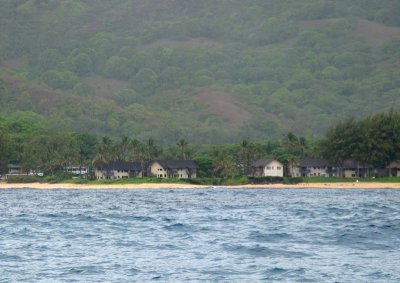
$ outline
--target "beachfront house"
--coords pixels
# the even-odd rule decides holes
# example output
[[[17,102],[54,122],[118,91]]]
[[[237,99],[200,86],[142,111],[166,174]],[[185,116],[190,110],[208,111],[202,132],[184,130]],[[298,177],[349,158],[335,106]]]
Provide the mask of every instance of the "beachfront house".
[[[10,164],[6,167],[8,167],[8,171],[6,175],[5,176],[6,179],[12,177],[25,176],[29,175],[25,172],[24,173],[20,165]]]
[[[10,177],[29,176],[36,176],[43,177],[44,175],[44,173],[40,171],[33,169],[27,170],[23,170],[21,166],[19,165],[15,165],[12,164],[8,165],[8,172],[5,176],[6,179]]]
[[[264,158],[266,159],[261,159],[252,164],[251,169],[251,175],[254,177],[263,177],[267,176],[274,177],[283,177],[283,172],[284,168],[282,163],[272,158]]]
[[[100,180],[105,179],[120,179],[135,178],[139,178],[143,177],[143,172],[142,167],[140,162],[126,162],[114,161],[106,164],[96,166],[95,171],[95,175],[96,179]]]
[[[162,178],[171,178],[188,179],[197,178],[197,173],[198,165],[194,161],[190,160],[158,160],[152,162],[149,167],[150,175],[155,177]]]
[[[392,177],[400,177],[400,160],[396,160],[398,161],[394,161],[389,164],[386,169],[387,169],[387,176]]]
[[[358,178],[367,177],[368,175],[369,165],[365,165],[360,162],[356,160],[350,159],[344,161],[341,167],[342,172],[341,176],[347,178]]]
[[[71,173],[75,176],[73,177],[78,177],[82,178],[87,177],[87,176],[89,172],[89,168],[85,166],[66,166],[65,168],[64,166],[64,171],[67,172]]]
[[[300,177],[298,176],[307,177],[337,177],[337,167],[329,162],[328,160],[319,158],[310,158],[300,158],[297,166],[294,166],[293,172],[295,173],[294,177]]]
[[[8,166],[8,175],[19,175],[23,174],[23,173],[22,169],[20,165],[10,164]]]

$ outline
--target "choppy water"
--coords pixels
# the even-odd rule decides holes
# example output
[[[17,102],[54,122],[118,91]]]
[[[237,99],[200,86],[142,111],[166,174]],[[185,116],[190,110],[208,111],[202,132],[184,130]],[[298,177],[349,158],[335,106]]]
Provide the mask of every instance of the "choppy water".
[[[400,282],[400,190],[344,190],[208,189],[134,190],[0,190],[0,282],[145,282],[149,281],[170,282],[395,282]]]

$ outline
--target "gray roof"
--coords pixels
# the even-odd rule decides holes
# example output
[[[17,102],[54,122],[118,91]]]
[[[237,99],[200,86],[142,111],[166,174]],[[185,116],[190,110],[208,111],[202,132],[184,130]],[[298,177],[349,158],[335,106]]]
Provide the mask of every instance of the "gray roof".
[[[139,162],[130,162],[112,161],[114,162],[110,162],[102,166],[97,166],[103,170],[106,170],[111,171],[111,170],[130,171],[140,171],[142,170],[141,163]]]
[[[22,167],[20,165],[12,164],[8,164],[8,168],[11,169],[19,169]]]
[[[300,158],[299,161],[299,166],[302,167],[329,167],[333,166],[328,160],[319,158],[313,158],[309,157],[311,158]]]
[[[184,168],[195,169],[199,168],[197,164],[194,161],[190,160],[157,160],[153,162],[155,162],[159,163],[163,168],[172,169]]]
[[[344,161],[342,165],[343,168],[364,168],[364,166],[362,162],[352,159],[348,159]],[[365,164],[365,167],[370,167],[370,165],[369,164]]]
[[[398,161],[394,161],[390,163],[388,167],[393,168],[400,168],[400,160],[396,160]]]
[[[252,167],[264,167],[271,163],[271,162],[276,161],[276,159],[270,158],[265,158],[263,159],[257,160],[256,162],[252,164]]]

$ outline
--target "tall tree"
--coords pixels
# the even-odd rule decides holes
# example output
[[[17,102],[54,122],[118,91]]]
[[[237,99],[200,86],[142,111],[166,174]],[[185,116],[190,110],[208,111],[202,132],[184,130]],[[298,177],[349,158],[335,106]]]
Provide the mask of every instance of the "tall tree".
[[[147,149],[145,144],[136,139],[135,139],[131,141],[129,155],[131,160],[136,160],[140,162],[143,175],[147,177]]]
[[[238,175],[239,173],[239,169],[233,157],[229,155],[225,152],[221,153],[220,153],[214,162],[214,169],[217,176],[224,178],[232,178]]]
[[[123,136],[120,141],[115,144],[114,147],[114,151],[116,160],[121,161],[128,161],[129,157],[130,149],[131,145],[131,141],[130,140],[127,136]]]
[[[147,161],[150,161],[155,159],[160,155],[162,150],[161,149],[156,143],[154,139],[153,138],[149,138],[146,144],[147,157]]]
[[[95,155],[92,161],[93,166],[101,166],[113,160],[115,156],[114,151],[114,147],[113,142],[109,137],[105,136],[101,139],[101,140],[99,144],[97,146]]]
[[[184,139],[182,138],[176,143],[179,153],[179,158],[185,160],[187,159],[189,154],[188,151],[188,146],[189,146],[188,142]]]
[[[9,140],[8,135],[4,132],[0,130],[0,174],[3,174],[7,172],[7,168],[9,152]]]
[[[239,148],[237,152],[238,162],[239,160],[239,166],[241,169],[243,175],[248,175],[250,172],[251,163],[255,161],[256,154],[256,150],[254,145],[246,140],[244,140],[239,144]]]

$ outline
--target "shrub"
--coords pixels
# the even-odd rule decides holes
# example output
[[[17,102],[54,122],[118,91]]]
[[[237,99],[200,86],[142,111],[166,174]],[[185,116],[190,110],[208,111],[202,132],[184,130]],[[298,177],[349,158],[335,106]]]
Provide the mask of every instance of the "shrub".
[[[42,178],[37,176],[26,175],[24,176],[16,176],[8,177],[6,181],[8,182],[6,183],[31,183],[40,182],[44,180]]]

